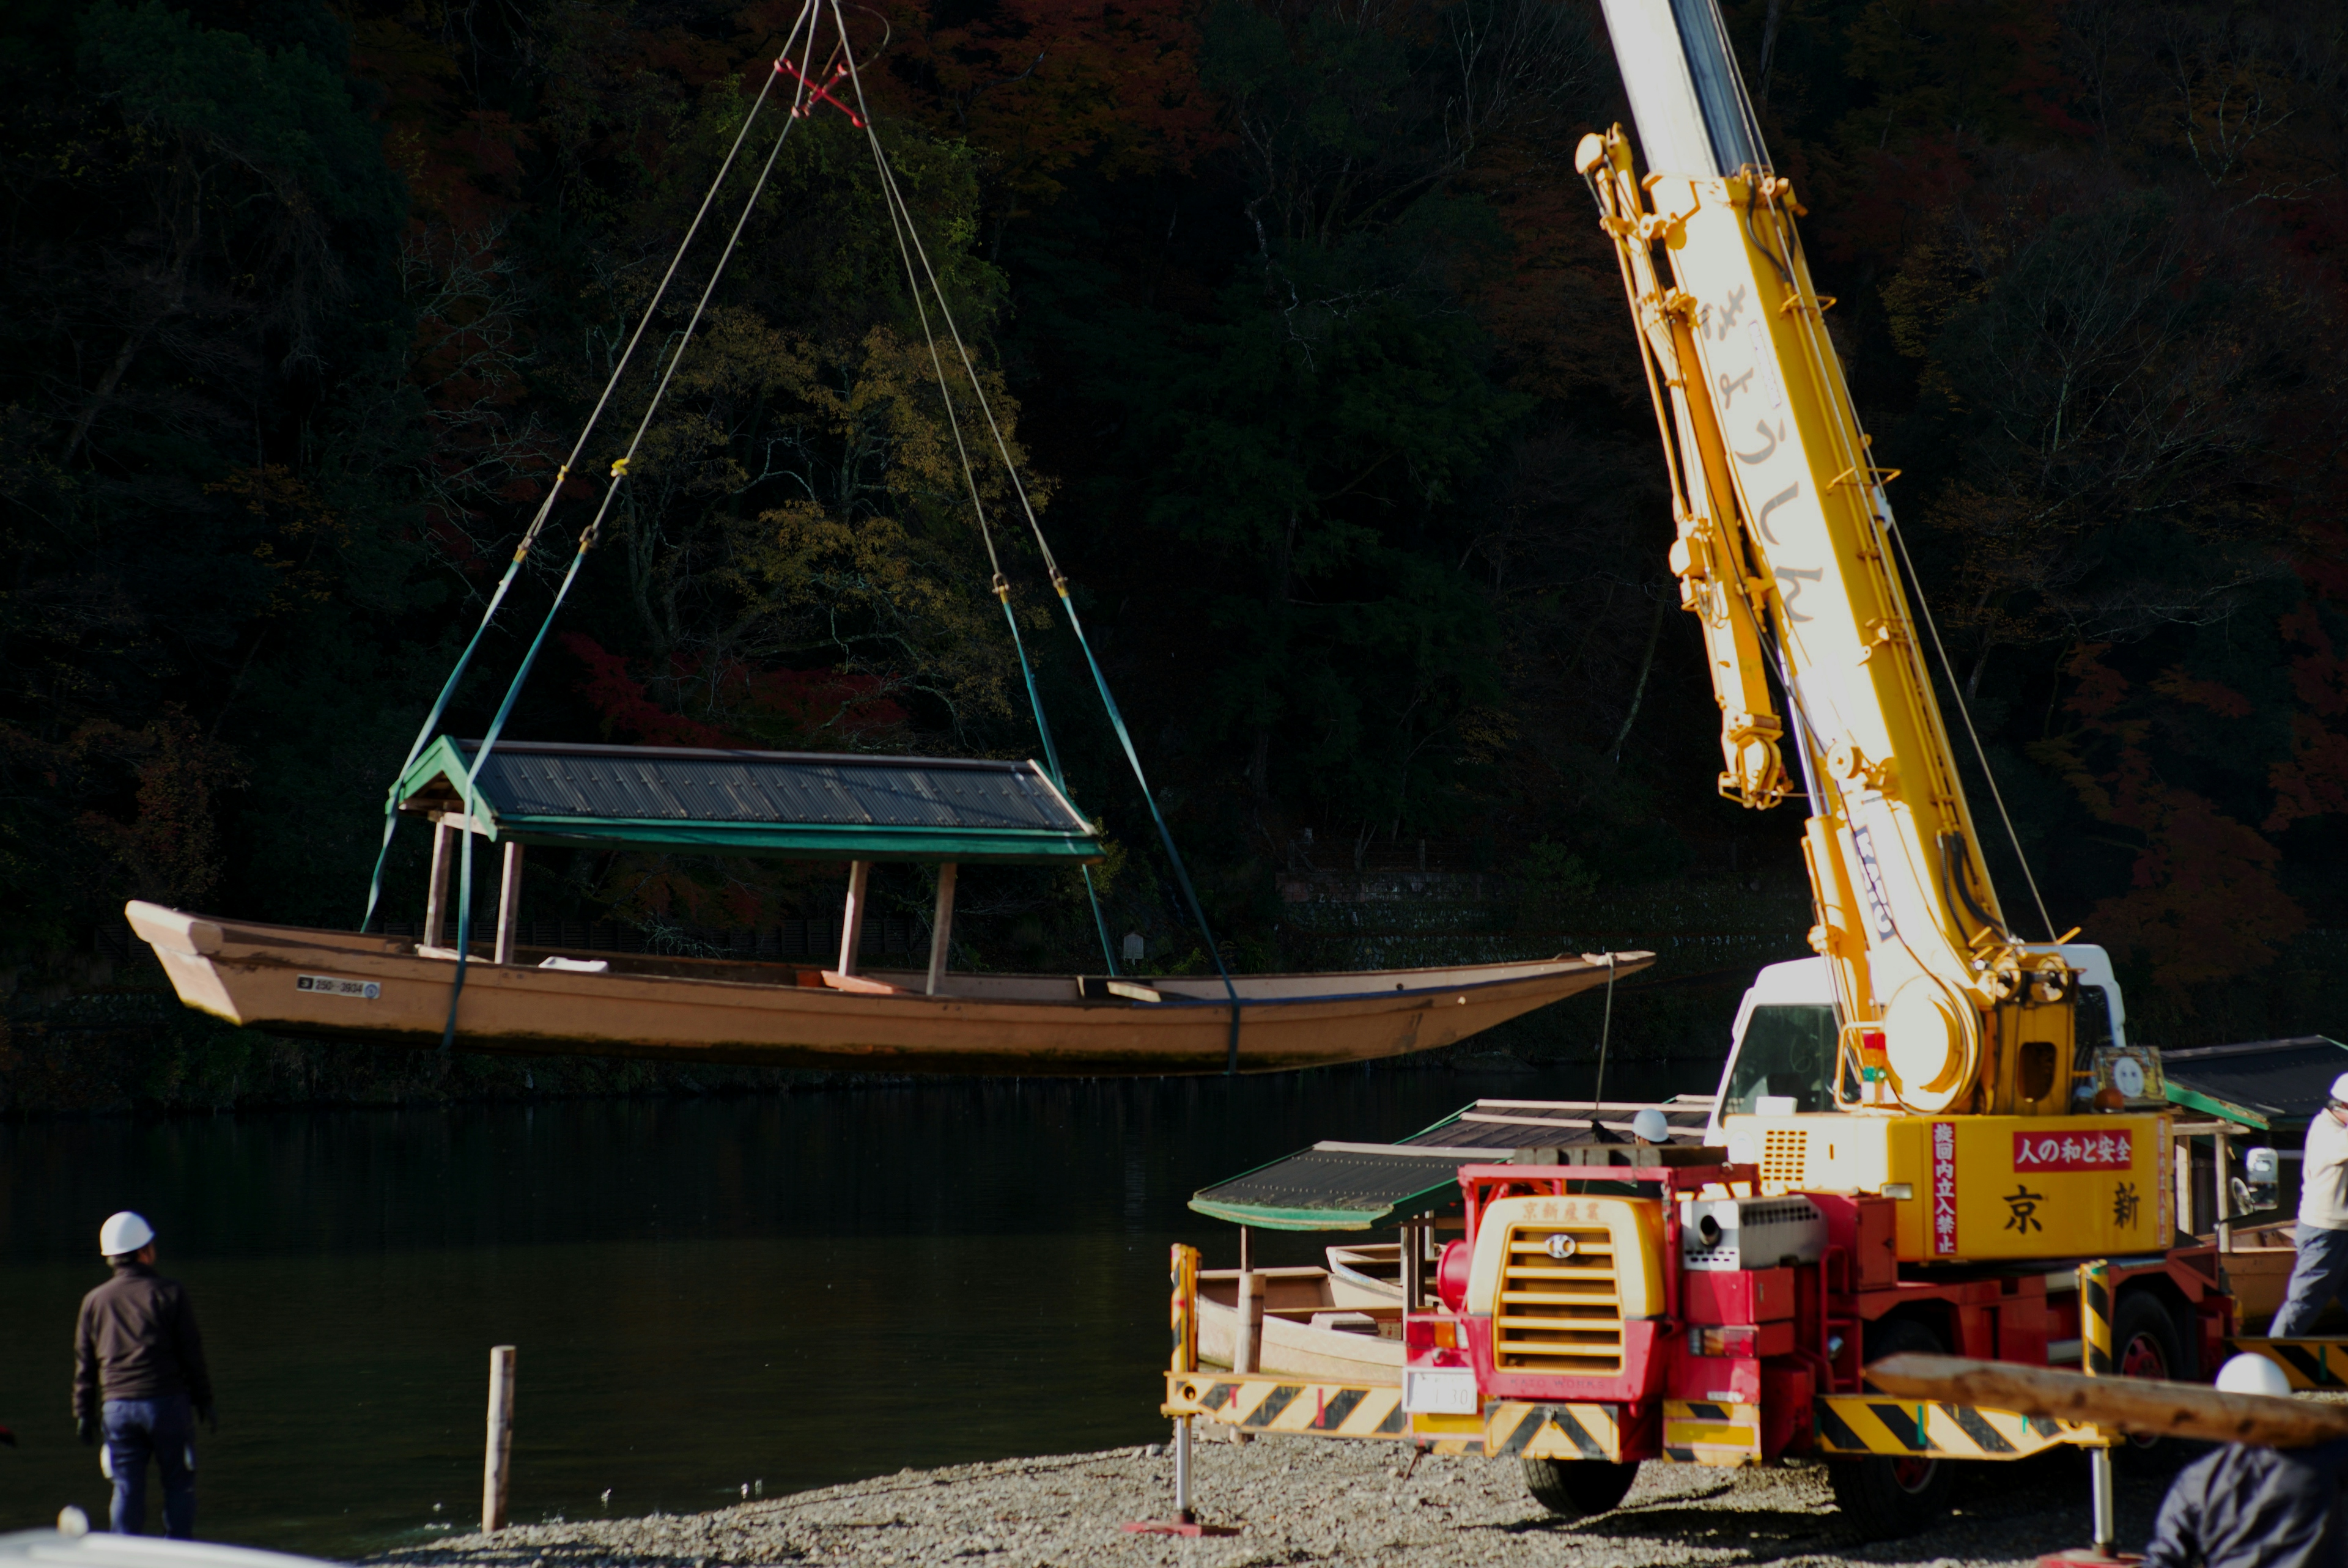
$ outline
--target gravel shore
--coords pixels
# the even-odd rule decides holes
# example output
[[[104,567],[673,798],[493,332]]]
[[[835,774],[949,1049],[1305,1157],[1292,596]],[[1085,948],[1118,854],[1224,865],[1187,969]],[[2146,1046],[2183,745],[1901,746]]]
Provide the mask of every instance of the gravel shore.
[[[2026,1461],[1962,1466],[1953,1515],[1908,1541],[1859,1544],[1840,1523],[1824,1473],[1815,1467],[1737,1472],[1650,1463],[1620,1509],[1577,1522],[1559,1522],[1529,1498],[1515,1461],[1420,1457],[1386,1445],[1274,1437],[1241,1447],[1201,1441],[1194,1450],[1194,1489],[1202,1519],[1240,1528],[1237,1535],[1190,1541],[1122,1532],[1122,1522],[1171,1512],[1171,1458],[1162,1450],[1126,1449],[901,1473],[705,1513],[520,1525],[493,1537],[451,1537],[369,1560],[392,1568],[709,1568],[761,1563],[885,1565],[961,1563],[1001,1568],[1109,1564],[1145,1568],[1287,1568],[1319,1563],[1455,1568],[1468,1564],[1571,1564],[1576,1568],[1675,1563],[2031,1564],[2043,1553],[2086,1543],[2088,1469],[2081,1452],[2057,1450]],[[2122,1549],[2142,1549],[2166,1481],[2123,1475],[2117,1493]]]

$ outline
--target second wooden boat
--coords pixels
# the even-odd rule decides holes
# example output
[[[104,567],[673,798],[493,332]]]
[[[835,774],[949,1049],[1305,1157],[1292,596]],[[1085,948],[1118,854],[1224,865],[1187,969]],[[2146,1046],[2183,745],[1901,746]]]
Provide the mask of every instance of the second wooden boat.
[[[1257,1371],[1351,1383],[1400,1384],[1404,1360],[1400,1301],[1350,1305],[1341,1299],[1329,1270],[1310,1266],[1258,1269],[1264,1293],[1264,1320],[1254,1364]],[[1238,1270],[1203,1270],[1199,1276],[1199,1354],[1203,1364],[1229,1368],[1238,1342]]]

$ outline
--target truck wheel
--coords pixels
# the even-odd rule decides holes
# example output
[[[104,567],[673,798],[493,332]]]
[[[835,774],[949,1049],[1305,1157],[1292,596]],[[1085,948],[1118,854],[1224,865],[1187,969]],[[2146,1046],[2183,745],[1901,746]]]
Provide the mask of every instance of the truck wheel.
[[[2112,1320],[2113,1369],[2118,1376],[2168,1380],[2177,1378],[2184,1363],[2175,1323],[2163,1303],[2149,1292],[2138,1290],[2121,1296]],[[2114,1450],[2115,1458],[2125,1469],[2138,1474],[2159,1474],[2169,1469],[2183,1456],[2183,1445],[2174,1440],[2156,1437],[2132,1437]]]
[[[1890,1540],[1911,1535],[1936,1523],[1947,1510],[1955,1478],[1950,1462],[1923,1456],[1873,1456],[1832,1461],[1828,1468],[1836,1501],[1849,1528],[1863,1540]],[[1946,1354],[1938,1336],[1924,1325],[1908,1318],[1868,1325],[1863,1351],[1868,1361],[1900,1353]]]
[[[1869,1541],[1892,1540],[1914,1534],[1938,1522],[1947,1509],[1954,1478],[1950,1462],[1928,1458],[1881,1456],[1834,1461],[1828,1467],[1835,1498],[1848,1524],[1860,1539]]]
[[[1616,1463],[1601,1460],[1565,1460],[1529,1457],[1521,1461],[1527,1486],[1532,1497],[1552,1513],[1570,1521],[1607,1512],[1616,1507],[1632,1486],[1640,1467],[1637,1461]]]

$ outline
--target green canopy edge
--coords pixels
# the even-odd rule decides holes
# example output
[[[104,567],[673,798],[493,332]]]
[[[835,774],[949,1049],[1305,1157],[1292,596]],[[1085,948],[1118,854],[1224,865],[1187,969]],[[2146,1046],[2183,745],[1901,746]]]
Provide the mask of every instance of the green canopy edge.
[[[1042,828],[997,828],[730,822],[508,815],[477,825],[476,831],[493,842],[588,847],[638,846],[818,860],[994,862],[1000,863],[1098,862],[1104,852],[1097,835]],[[399,781],[398,797],[404,808],[437,779],[447,779],[461,799],[466,763],[451,738],[443,735],[420,753]]]

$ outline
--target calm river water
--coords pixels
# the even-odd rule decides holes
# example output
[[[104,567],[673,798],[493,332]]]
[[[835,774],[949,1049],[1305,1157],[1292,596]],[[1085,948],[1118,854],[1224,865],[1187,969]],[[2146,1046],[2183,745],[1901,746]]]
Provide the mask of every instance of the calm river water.
[[[717,1507],[761,1483],[767,1495],[911,1467],[1157,1440],[1168,1244],[1192,1240],[1216,1266],[1235,1262],[1236,1231],[1185,1210],[1193,1190],[1319,1139],[1385,1140],[1417,1131],[1470,1099],[1586,1096],[1586,1070],[1510,1077],[1348,1071],[1237,1080],[949,1082],[916,1088],[737,1099],[54,1122],[0,1128],[0,1417],[21,1444],[0,1451],[0,1531],[47,1522],[69,1501],[102,1521],[107,1486],[69,1424],[70,1337],[78,1296],[105,1276],[90,1251],[100,1218],[131,1206],[157,1224],[164,1269],[191,1285],[214,1369],[221,1430],[201,1440],[200,1533],[213,1539],[343,1556],[477,1523],[488,1348],[520,1347],[513,1513],[517,1521]],[[1617,1094],[1709,1091],[1712,1080],[1644,1082],[1618,1062]],[[1265,1261],[1316,1261],[1325,1236],[1270,1237]]]

